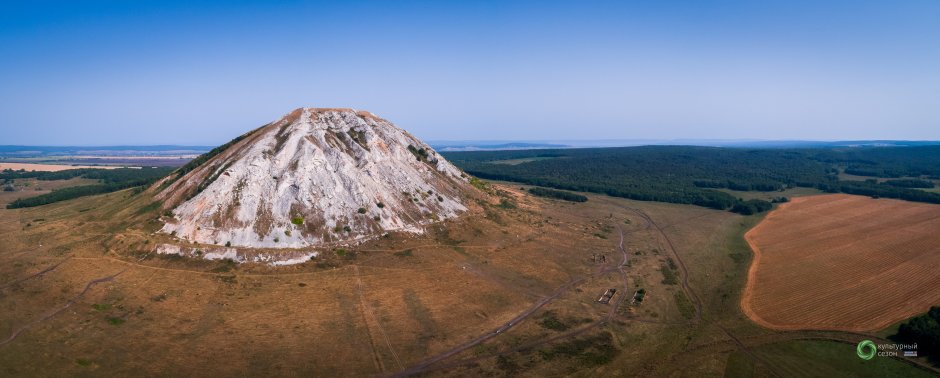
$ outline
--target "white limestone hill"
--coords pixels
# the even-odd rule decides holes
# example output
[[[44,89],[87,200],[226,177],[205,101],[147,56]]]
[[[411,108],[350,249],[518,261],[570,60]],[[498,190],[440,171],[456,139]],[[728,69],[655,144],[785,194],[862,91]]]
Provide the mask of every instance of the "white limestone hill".
[[[156,185],[156,198],[163,201],[164,210],[172,210],[172,216],[165,216],[162,230],[188,242],[254,248],[297,248],[334,245],[369,239],[390,231],[423,232],[423,226],[438,220],[456,217],[467,210],[464,204],[470,191],[475,190],[468,182],[468,177],[421,141],[391,123],[368,112],[346,109],[300,108],[276,121],[246,134],[194,160]]]

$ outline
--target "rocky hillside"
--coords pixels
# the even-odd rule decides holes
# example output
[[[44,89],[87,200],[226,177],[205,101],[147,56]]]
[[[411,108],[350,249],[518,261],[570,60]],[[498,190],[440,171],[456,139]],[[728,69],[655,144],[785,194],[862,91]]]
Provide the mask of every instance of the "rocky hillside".
[[[157,184],[156,198],[164,201],[165,214],[163,232],[173,234],[182,240],[207,244],[253,247],[295,248],[336,244],[372,238],[389,231],[423,232],[423,225],[442,219],[455,217],[468,209],[464,205],[468,192],[474,190],[463,173],[438,155],[427,145],[391,123],[370,113],[348,109],[301,108],[293,111],[279,120],[247,133],[191,162]]]

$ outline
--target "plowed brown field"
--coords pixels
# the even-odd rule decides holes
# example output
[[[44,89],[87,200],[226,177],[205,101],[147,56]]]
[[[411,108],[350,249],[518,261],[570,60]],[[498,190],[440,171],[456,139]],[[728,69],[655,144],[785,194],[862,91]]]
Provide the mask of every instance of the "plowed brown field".
[[[765,327],[784,330],[811,329],[866,331],[881,329],[893,323],[926,311],[930,306],[940,304],[940,205],[838,194],[796,198],[772,212],[744,236],[755,253],[742,301],[742,309],[752,320]]]

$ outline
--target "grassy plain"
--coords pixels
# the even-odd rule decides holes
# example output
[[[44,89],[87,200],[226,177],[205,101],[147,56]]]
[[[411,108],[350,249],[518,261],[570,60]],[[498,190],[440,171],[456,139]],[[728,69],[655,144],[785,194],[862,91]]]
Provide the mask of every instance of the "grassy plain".
[[[843,377],[931,377],[936,375],[924,370],[911,369],[909,365],[894,358],[878,357],[865,361],[855,356],[855,346],[826,340],[794,340],[757,346],[751,349],[752,353],[759,358],[763,359],[774,366],[775,372],[783,376],[802,377],[812,376]],[[772,372],[752,362],[745,353],[738,351],[730,356],[725,375],[735,377],[752,377],[771,376]]]
[[[770,372],[785,371],[772,356],[800,356],[801,351],[781,347],[762,354],[751,349],[821,337],[846,348],[865,335],[824,332],[778,332],[756,326],[740,312],[740,298],[751,256],[742,234],[761,219],[693,206],[636,201],[593,195],[583,204],[529,196],[519,185],[489,184],[493,201],[474,204],[479,210],[460,219],[429,226],[424,236],[396,234],[342,250],[323,249],[319,258],[296,266],[276,267],[153,255],[152,246],[169,238],[153,233],[160,225],[147,193],[118,192],[25,209],[0,211],[0,330],[11,330],[0,335],[0,376],[90,375],[320,375],[337,376],[392,375],[401,372],[434,375],[595,375],[713,376],[736,370],[741,360]],[[618,290],[608,305],[595,301],[611,287]],[[910,364],[896,366],[898,374],[917,373]],[[630,303],[640,288],[646,293],[641,303]],[[845,356],[824,354],[820,363]]]

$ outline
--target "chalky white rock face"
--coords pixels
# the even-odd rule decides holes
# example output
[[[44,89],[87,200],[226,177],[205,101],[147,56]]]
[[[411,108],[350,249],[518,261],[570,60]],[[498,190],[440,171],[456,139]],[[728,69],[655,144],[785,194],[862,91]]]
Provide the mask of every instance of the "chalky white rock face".
[[[469,190],[473,190],[462,172],[434,152],[430,147],[391,123],[370,113],[345,109],[300,108],[272,123],[244,135],[209,160],[179,177],[173,175],[157,185],[164,188],[156,195],[173,214],[161,230],[187,241],[220,245],[273,248],[295,248],[341,244],[372,238],[389,231],[422,232],[424,225],[438,220],[456,217],[467,210],[463,203]]]

